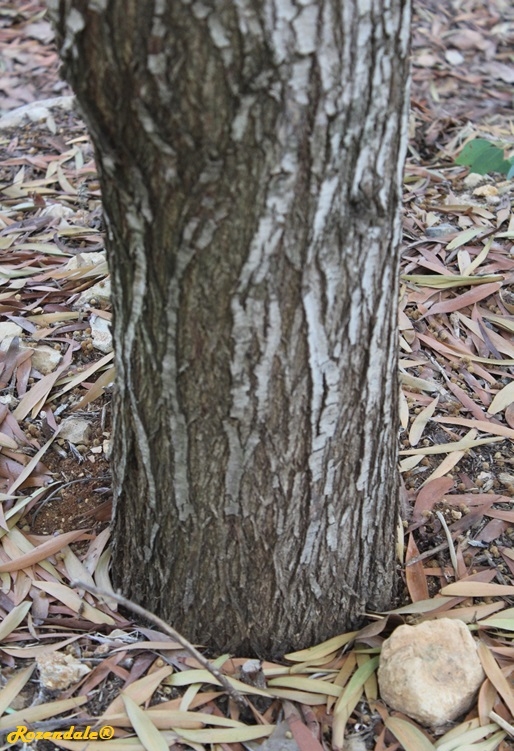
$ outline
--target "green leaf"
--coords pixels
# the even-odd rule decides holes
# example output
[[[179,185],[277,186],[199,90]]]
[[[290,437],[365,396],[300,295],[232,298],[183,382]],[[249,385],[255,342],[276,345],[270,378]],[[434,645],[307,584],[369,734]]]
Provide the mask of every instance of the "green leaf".
[[[510,608],[493,616],[480,621],[480,625],[501,629],[507,631],[514,631],[514,608]]]
[[[499,172],[503,174],[509,174],[512,170],[513,166],[511,161],[505,159],[503,150],[489,141],[484,139],[477,138],[466,144],[459,156],[455,161],[456,164],[469,166],[472,172],[483,175],[492,172]]]
[[[335,705],[333,713],[332,740],[332,744],[335,749],[343,748],[345,730],[348,720],[359,701],[361,697],[365,683],[377,668],[379,663],[379,657],[378,656],[368,660],[358,667],[350,680],[344,688],[340,696]]]
[[[475,727],[460,733],[455,733],[451,735],[451,731],[436,742],[435,746],[438,751],[458,751],[463,748],[468,748],[475,749],[474,745],[475,741],[481,740],[499,728],[495,723],[486,724],[488,725]],[[461,727],[465,728],[466,724],[464,722]]]

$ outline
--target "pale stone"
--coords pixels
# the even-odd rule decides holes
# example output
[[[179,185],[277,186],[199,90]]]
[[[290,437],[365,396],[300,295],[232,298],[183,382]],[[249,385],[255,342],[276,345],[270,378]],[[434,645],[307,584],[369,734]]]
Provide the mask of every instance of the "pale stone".
[[[5,346],[2,346],[2,350],[6,350],[13,338],[22,334],[23,329],[17,324],[13,322],[9,321],[5,321],[0,323],[0,342],[6,342]]]
[[[42,345],[36,347],[32,356],[32,366],[43,375],[46,375],[54,371],[60,363],[62,359],[62,355],[58,350],[46,345]]]
[[[465,177],[463,181],[464,186],[470,189],[476,188],[479,185],[483,184],[487,180],[486,176],[476,173],[471,172]]]
[[[89,304],[94,300],[96,300],[96,304],[106,304],[110,303],[111,291],[110,279],[104,279],[91,287],[83,291],[75,304],[77,306]]]
[[[476,644],[468,629],[462,621],[445,618],[427,621],[415,626],[403,625],[397,628],[382,646],[378,676],[381,697],[391,707],[430,727],[438,727],[457,718],[470,708],[485,677],[477,652]]]
[[[91,327],[92,341],[94,347],[105,354],[110,353],[113,349],[113,340],[110,326],[110,322],[105,319],[98,316],[91,316],[90,323]]]
[[[499,193],[498,188],[493,185],[487,184],[485,185],[481,185],[473,190],[473,195],[480,197],[497,197]]]
[[[96,266],[106,262],[106,254],[104,250],[99,252],[79,253],[69,259],[65,266],[65,270],[74,270],[88,266]]]
[[[19,107],[7,113],[0,118],[0,130],[15,128],[21,125],[25,118],[35,121],[47,119],[50,115],[50,109],[59,108],[68,111],[74,108],[75,98],[72,94],[71,96],[61,96],[30,103]]]
[[[0,396],[0,403],[6,405],[9,409],[14,410],[18,405],[20,400],[15,397],[11,394],[7,394]]]
[[[76,417],[70,417],[63,420],[59,434],[59,438],[66,439],[75,445],[82,444],[88,444],[90,440],[91,429],[89,421]]]
[[[453,49],[450,49],[445,52],[445,57],[447,61],[450,65],[455,66],[462,64],[465,60],[462,54],[457,50]]]
[[[111,439],[105,439],[102,444],[102,446],[103,452],[106,458],[106,459],[110,459],[112,451],[112,443]]]
[[[445,237],[450,234],[456,233],[460,230],[447,222],[442,224],[436,225],[426,228],[425,235],[430,238],[434,238]]]
[[[82,663],[72,655],[56,651],[36,658],[37,665],[39,670],[41,683],[49,690],[64,690],[81,679],[85,675],[90,672],[90,668]]]
[[[46,375],[54,371],[60,363],[62,359],[61,353],[57,350],[47,345],[41,345],[34,348],[33,347],[22,342],[20,347],[23,349],[29,348],[34,350],[33,351],[31,362],[33,368],[43,375]]]
[[[70,216],[75,215],[76,211],[70,207],[65,206],[61,204],[50,204],[40,210],[41,215],[50,216],[54,218],[63,219]]]

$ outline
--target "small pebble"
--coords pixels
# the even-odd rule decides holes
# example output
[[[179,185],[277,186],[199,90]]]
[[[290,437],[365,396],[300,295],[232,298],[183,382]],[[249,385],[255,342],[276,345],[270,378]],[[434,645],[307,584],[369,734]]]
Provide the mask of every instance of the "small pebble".
[[[445,224],[436,225],[431,227],[427,227],[425,231],[425,235],[430,238],[436,238],[459,232],[459,229],[452,225],[444,223]]]
[[[471,189],[475,188],[479,185],[483,184],[487,180],[486,176],[475,173],[469,173],[465,179],[464,177],[463,183],[466,187]]]

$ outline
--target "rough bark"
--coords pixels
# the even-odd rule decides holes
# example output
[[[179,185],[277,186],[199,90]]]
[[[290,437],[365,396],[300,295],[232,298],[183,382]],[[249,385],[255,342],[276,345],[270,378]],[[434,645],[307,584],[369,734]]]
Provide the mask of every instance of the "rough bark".
[[[95,143],[108,231],[107,244],[112,276],[117,383],[114,405],[114,578],[126,594],[169,620],[190,639],[220,649],[271,656],[327,638],[355,624],[366,609],[384,609],[391,599],[394,574],[394,531],[397,520],[396,314],[400,187],[406,136],[409,0],[214,0],[204,3],[187,0],[51,0],[61,54]]]

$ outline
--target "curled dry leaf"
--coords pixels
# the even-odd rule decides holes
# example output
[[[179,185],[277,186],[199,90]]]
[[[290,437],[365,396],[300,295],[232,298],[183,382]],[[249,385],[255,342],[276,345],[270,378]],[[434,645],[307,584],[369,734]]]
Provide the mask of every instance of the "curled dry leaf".
[[[410,597],[413,603],[428,600],[429,596],[428,586],[422,562],[421,561],[405,568],[406,581]],[[409,534],[406,556],[406,563],[411,559],[419,556],[419,551],[412,534]]]
[[[35,663],[32,663],[31,665],[16,673],[11,677],[0,691],[0,716],[4,713],[16,696],[20,693],[31,677],[35,667]]]
[[[439,396],[436,396],[427,407],[424,408],[416,417],[413,421],[409,433],[409,442],[411,446],[415,446],[421,438],[427,424],[432,417],[439,401]]]
[[[478,654],[485,673],[488,679],[498,692],[513,717],[514,715],[514,691],[502,672],[491,652],[484,642],[478,643]]]
[[[489,414],[494,415],[502,411],[514,403],[514,380],[500,390],[494,397],[487,411]]]

